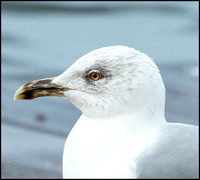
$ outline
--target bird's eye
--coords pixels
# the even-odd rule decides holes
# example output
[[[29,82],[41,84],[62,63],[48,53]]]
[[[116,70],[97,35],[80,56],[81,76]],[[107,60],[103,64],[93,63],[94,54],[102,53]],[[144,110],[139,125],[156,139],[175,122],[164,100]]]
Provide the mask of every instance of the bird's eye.
[[[100,73],[96,72],[92,72],[88,74],[87,77],[89,80],[93,81],[97,81],[101,79],[102,77]]]

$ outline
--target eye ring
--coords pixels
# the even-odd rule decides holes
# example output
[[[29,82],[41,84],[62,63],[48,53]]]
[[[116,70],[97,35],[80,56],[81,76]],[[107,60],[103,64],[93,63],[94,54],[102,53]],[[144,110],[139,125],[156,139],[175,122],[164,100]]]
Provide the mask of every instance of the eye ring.
[[[87,77],[90,81],[97,81],[101,79],[102,77],[100,73],[98,72],[92,72],[88,74]]]

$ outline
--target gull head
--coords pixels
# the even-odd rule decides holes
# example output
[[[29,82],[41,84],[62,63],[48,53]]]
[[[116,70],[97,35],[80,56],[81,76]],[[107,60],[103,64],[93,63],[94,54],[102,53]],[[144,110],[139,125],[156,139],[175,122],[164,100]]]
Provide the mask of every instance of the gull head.
[[[58,96],[66,98],[74,104],[87,118],[100,118],[118,116],[127,113],[138,113],[138,112],[149,115],[164,114],[165,94],[165,88],[161,76],[157,67],[150,57],[143,53],[127,46],[110,46],[95,50],[81,57],[65,71],[65,72],[58,76],[53,78],[49,78],[33,81],[22,86],[16,91],[14,99],[32,99],[44,96]]]

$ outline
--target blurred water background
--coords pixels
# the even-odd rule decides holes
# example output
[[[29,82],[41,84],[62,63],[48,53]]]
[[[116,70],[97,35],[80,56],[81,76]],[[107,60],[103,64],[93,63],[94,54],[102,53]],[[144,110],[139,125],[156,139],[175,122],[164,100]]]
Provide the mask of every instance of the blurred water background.
[[[1,145],[2,168],[1,170],[3,178],[62,178],[62,156],[63,148],[66,137],[78,118],[82,113],[65,99],[53,97],[41,98],[30,101],[13,101],[14,92],[23,84],[38,79],[57,76],[63,72],[81,56],[95,49],[106,46],[115,45],[126,45],[132,47],[145,53],[152,57],[160,69],[166,88],[166,119],[170,122],[180,122],[190,124],[198,125],[198,86],[199,78],[198,74],[199,42],[198,16],[199,12],[197,1],[180,2],[139,2],[135,1],[107,2],[97,2],[93,1],[84,2],[78,1],[74,2],[60,1],[37,1],[33,2],[29,1],[24,2],[16,1],[5,1],[1,3],[2,7],[1,18],[1,29],[2,33],[1,50],[2,54],[1,61],[2,79],[1,77],[2,132]]]

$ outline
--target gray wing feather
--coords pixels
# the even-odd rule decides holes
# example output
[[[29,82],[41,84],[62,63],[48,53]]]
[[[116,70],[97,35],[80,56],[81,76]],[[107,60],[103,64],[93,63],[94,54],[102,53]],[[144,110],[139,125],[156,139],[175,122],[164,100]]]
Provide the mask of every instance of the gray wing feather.
[[[198,178],[198,165],[199,161],[198,148],[198,126],[187,125],[175,123],[170,123],[158,129],[159,138],[154,142],[149,145],[142,154],[138,157],[136,162],[137,164],[137,170],[138,178]]]

